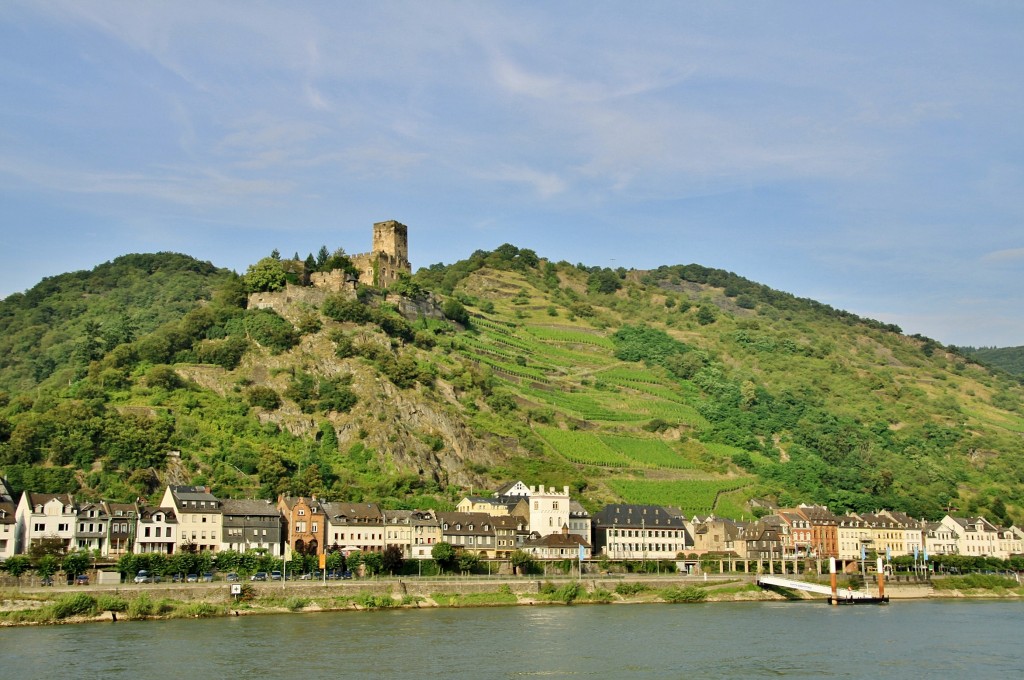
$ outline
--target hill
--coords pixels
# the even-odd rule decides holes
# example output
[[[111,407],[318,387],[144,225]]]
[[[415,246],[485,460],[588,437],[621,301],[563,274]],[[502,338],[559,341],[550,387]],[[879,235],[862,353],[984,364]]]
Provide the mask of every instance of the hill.
[[[1024,346],[1019,347],[997,348],[993,347],[985,348],[979,348],[967,347],[961,348],[964,354],[981,363],[1017,376],[1024,376]]]
[[[952,508],[1010,522],[1024,510],[1024,388],[932,340],[762,286],[727,272],[687,264],[642,273],[544,261],[531,251],[507,245],[454,264],[429,266],[383,292],[365,288],[340,294],[299,287],[262,295],[246,309],[238,278],[210,267],[194,297],[181,296],[178,310],[115,344],[96,347],[88,363],[66,360],[48,375],[25,371],[29,347],[1,368],[0,466],[17,489],[70,490],[115,499],[151,495],[165,482],[210,484],[218,494],[237,497],[300,493],[349,500],[374,499],[390,507],[448,507],[463,494],[514,479],[572,487],[592,509],[612,499],[675,505],[690,513],[750,516],[750,498],[824,503],[836,510],[888,507],[932,518]],[[0,302],[5,331],[21,337],[30,327],[32,306],[19,299],[15,310]],[[64,342],[99,312],[87,297],[77,314],[52,325]]]

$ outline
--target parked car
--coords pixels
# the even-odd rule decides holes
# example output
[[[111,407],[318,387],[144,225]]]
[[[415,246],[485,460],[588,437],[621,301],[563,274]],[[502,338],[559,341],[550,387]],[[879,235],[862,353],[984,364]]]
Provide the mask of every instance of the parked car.
[[[282,579],[282,572],[280,571],[275,570],[270,573],[270,576],[271,580],[277,581]]]
[[[176,573],[171,576],[171,581],[174,583],[179,583],[183,581],[184,580],[184,576],[180,573]]]
[[[192,573],[187,575],[186,580],[189,583],[197,583],[199,579],[198,574],[196,574]]]
[[[202,575],[202,580],[205,582],[212,582],[213,580],[213,573],[211,572],[204,572]]]
[[[309,580],[313,577],[311,573],[304,573],[297,577],[301,580]]]
[[[251,576],[251,581],[267,581],[268,577],[267,572],[260,571],[262,572],[257,572]]]
[[[346,571],[342,573],[342,579],[352,579],[353,575],[351,571]]]
[[[144,583],[153,583],[153,578],[149,571],[145,570],[139,570],[136,575],[133,582],[139,584]]]
[[[89,585],[89,579],[88,575],[84,574],[78,574],[75,579],[75,585]]]
[[[238,573],[234,572],[230,572],[226,575],[225,580],[229,582],[236,582],[240,580]]]
[[[50,576],[44,576],[41,582],[41,586],[48,586],[52,587],[54,583],[52,577]]]

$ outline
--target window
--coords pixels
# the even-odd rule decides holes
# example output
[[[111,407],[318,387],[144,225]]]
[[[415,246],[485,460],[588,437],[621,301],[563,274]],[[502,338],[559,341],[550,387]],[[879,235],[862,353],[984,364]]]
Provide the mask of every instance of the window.
[[[150,537],[151,533],[151,527],[145,527],[144,530],[144,537]]]
[[[299,509],[297,513],[298,516],[304,516],[305,514],[305,510],[303,509]]]
[[[155,530],[155,537],[161,537],[161,527],[156,527]],[[148,534],[148,527],[147,529],[147,536]]]
[[[311,532],[313,533],[317,533],[318,531],[318,524],[316,523],[312,523],[312,527]]]
[[[68,531],[69,525],[66,523],[62,523],[58,525],[58,531]]]

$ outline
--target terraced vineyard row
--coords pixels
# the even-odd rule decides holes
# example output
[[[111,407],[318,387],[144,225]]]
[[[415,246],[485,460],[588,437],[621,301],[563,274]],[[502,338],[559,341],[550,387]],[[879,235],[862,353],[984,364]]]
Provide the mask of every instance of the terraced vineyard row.
[[[648,420],[652,417],[648,411],[631,411],[626,409],[626,404],[620,402],[613,407],[603,404],[591,394],[568,392],[557,390],[544,390],[521,386],[518,391],[525,396],[550,405],[582,419],[593,421],[618,422],[638,422]]]
[[[553,448],[561,455],[570,461],[575,463],[609,467],[629,467],[632,462],[628,457],[611,448],[593,434],[576,430],[562,430],[558,428],[541,426],[536,428],[536,432]]]
[[[527,332],[542,341],[563,343],[593,345],[605,349],[614,350],[616,345],[607,337],[584,331],[573,331],[573,330],[531,325],[524,328]]]
[[[686,516],[711,514],[714,510],[715,502],[718,494],[737,490],[749,484],[749,480],[682,480],[678,481],[630,480],[609,480],[609,486],[628,503],[671,506],[679,508]]]
[[[605,444],[629,458],[646,467],[667,468],[680,469],[693,467],[692,463],[662,441],[654,439],[643,439],[636,437],[602,434],[600,438]]]

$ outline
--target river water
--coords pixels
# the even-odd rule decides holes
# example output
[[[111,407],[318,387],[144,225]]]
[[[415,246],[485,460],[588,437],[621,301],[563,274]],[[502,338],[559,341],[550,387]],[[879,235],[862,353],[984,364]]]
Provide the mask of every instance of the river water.
[[[528,677],[689,678],[1019,678],[1024,677],[1024,603],[997,601],[899,601],[886,606],[830,607],[819,602],[545,606],[287,614],[213,619],[107,623],[0,629],[0,677],[17,679],[94,678],[221,680],[228,678],[524,678]]]

